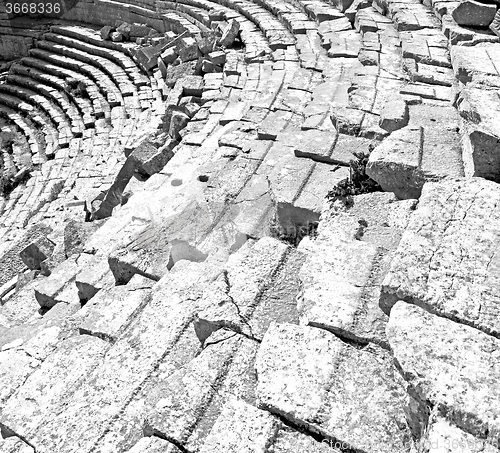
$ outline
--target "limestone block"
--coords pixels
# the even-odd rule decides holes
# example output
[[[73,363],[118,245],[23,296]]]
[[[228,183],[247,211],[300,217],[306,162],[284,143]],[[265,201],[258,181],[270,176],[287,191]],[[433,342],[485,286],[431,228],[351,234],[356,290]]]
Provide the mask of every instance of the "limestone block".
[[[500,231],[500,218],[495,205],[500,201],[500,192],[498,184],[479,178],[466,179],[452,179],[434,183],[426,183],[418,207],[414,212],[400,243],[388,274],[383,283],[381,299],[381,305],[387,312],[399,298],[426,308],[443,316],[460,321],[496,336],[500,336],[498,321],[498,298],[496,270],[500,264],[496,254]]]
[[[379,126],[391,133],[406,126],[409,120],[409,111],[408,106],[402,98],[396,99],[390,98],[383,106],[381,112]]]
[[[411,443],[403,408],[404,391],[396,381],[391,355],[381,349],[359,350],[343,342],[333,334],[317,328],[284,324],[273,324],[266,333],[257,356],[256,368],[258,377],[257,392],[259,406],[307,428],[344,443],[354,450],[378,452],[410,451]]]
[[[489,29],[499,37],[500,37],[500,10],[498,11],[497,11],[494,18],[489,27]]]
[[[138,442],[130,449],[125,452],[128,453],[181,453],[181,450],[180,450],[172,444],[165,440],[161,439],[157,437],[144,437]]]
[[[473,0],[467,0],[462,2],[453,10],[451,14],[453,18],[459,25],[471,27],[488,27],[492,22],[495,16],[497,9],[496,5],[483,3]]]
[[[40,236],[26,246],[20,253],[20,258],[29,269],[36,270],[40,270],[40,266],[41,262],[45,260],[51,256],[53,252],[56,244],[46,237]]]
[[[197,60],[201,53],[198,47],[198,45],[195,39],[191,37],[184,37],[177,40],[175,47],[177,53],[180,59],[183,63],[195,60]]]
[[[137,288],[126,285],[103,289],[94,297],[73,317],[81,334],[89,334],[107,340],[114,342],[133,319],[136,314],[145,306],[150,299],[150,292],[149,288]]]
[[[393,307],[387,329],[387,335],[396,360],[410,384],[422,400],[430,401],[437,411],[466,432],[494,443],[498,441],[500,434],[500,418],[498,402],[500,397],[498,383],[500,376],[500,340],[471,327],[431,314],[419,307],[400,301]]]
[[[236,19],[231,19],[228,24],[223,30],[222,35],[219,41],[220,45],[227,48],[231,46],[238,35],[240,30],[240,24]]]
[[[472,85],[464,88],[460,93],[457,103],[459,114],[464,120],[464,126],[462,132],[464,147],[463,157],[467,176],[478,176],[497,181],[500,181],[500,125],[498,121],[498,115],[500,111],[500,97],[497,91],[483,89],[479,86]]]

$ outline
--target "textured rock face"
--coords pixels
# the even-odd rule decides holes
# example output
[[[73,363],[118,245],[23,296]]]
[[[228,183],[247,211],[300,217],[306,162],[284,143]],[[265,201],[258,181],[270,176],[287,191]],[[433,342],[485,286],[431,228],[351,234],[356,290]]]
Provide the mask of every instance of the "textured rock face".
[[[388,274],[383,283],[381,303],[387,311],[399,298],[424,307],[429,310],[495,335],[500,335],[498,324],[498,310],[496,269],[498,265],[496,252],[500,233],[499,222],[499,213],[496,207],[500,196],[499,185],[479,178],[468,180],[455,180],[425,184],[420,202],[403,236]]]
[[[283,324],[271,326],[265,336],[257,357],[256,367],[258,380],[257,395],[260,406],[280,415],[293,422],[332,438],[340,440],[355,449],[378,452],[388,451],[410,451],[410,437],[403,410],[403,390],[394,379],[394,372],[390,356],[384,351],[363,351],[347,345],[330,333],[314,328]]]
[[[461,3],[452,11],[452,16],[459,25],[475,27],[488,27],[493,20],[497,9],[494,4],[487,4],[471,0],[467,0]]]
[[[418,307],[400,301],[393,307],[387,330],[388,338],[396,360],[410,384],[423,400],[429,401],[441,413],[465,431],[496,444],[500,438],[500,409],[498,405],[499,395],[498,381],[500,372],[498,357],[500,356],[500,341],[476,329],[431,314]]]

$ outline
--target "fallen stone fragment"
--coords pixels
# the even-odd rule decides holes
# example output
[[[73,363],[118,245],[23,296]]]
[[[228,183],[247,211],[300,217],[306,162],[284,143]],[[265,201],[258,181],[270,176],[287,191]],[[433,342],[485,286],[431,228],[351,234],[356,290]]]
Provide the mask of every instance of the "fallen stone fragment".
[[[494,18],[489,27],[489,28],[496,36],[500,37],[500,8],[496,13]]]
[[[500,437],[500,408],[498,404],[500,393],[498,382],[500,378],[500,340],[471,327],[431,314],[419,307],[400,301],[392,308],[387,330],[387,334],[395,359],[402,370],[406,379],[420,398],[436,408],[438,412],[466,432],[495,444]]]
[[[29,269],[36,270],[40,270],[40,266],[41,262],[45,260],[51,256],[53,252],[56,244],[46,237],[40,236],[33,241],[24,248],[20,253],[20,258]]]
[[[488,27],[492,22],[496,14],[497,6],[493,4],[488,4],[473,0],[465,0],[467,1],[460,2],[458,6],[453,10],[451,14],[454,20],[460,25],[470,27]]]
[[[495,205],[500,201],[500,190],[498,184],[479,178],[446,180],[438,183],[426,183],[419,204],[411,219],[398,248],[388,274],[383,283],[381,299],[381,306],[388,312],[393,304],[400,299],[425,307],[431,311],[477,328],[493,335],[500,336],[500,329],[497,321],[499,306],[496,273],[500,263],[496,253],[500,232],[500,215]]]
[[[177,40],[175,46],[176,52],[183,63],[192,61],[197,60],[201,53],[198,47],[198,43],[196,41],[193,37],[184,37]]]
[[[379,123],[380,127],[391,133],[406,126],[409,120],[409,111],[407,103],[402,98],[396,99],[391,98],[390,100],[386,102],[382,108],[380,116],[380,121]]]
[[[157,65],[157,58],[161,55],[162,49],[162,45],[156,46],[148,46],[139,48],[136,54],[136,58],[140,66],[146,71],[148,71]]]
[[[101,39],[105,40],[109,39],[111,33],[113,29],[114,28],[108,25],[105,25],[105,26],[101,28],[100,33]]]
[[[231,19],[228,24],[224,29],[221,37],[219,41],[220,45],[227,48],[231,46],[238,35],[240,28],[240,24],[236,19]]]
[[[149,140],[145,139],[135,148],[131,155],[137,160],[136,171],[140,174],[146,176],[151,176],[161,171],[168,162],[174,156],[173,149],[177,144],[177,141],[173,140],[167,140],[162,146],[158,147]]]
[[[83,251],[85,242],[102,224],[102,222],[85,222],[70,220],[66,224],[64,230],[64,251],[67,258],[74,254],[82,253]]]
[[[122,42],[124,37],[123,36],[120,32],[116,31],[109,33],[109,37],[112,42]]]
[[[259,350],[256,365],[258,381],[257,392],[259,407],[266,409],[310,430],[340,442],[355,450],[375,452],[409,452],[411,447],[410,434],[403,410],[404,389],[396,382],[394,375],[398,372],[393,368],[391,355],[381,349],[359,350],[346,344],[331,333],[316,328],[286,324],[272,324],[266,334]]]
[[[122,22],[121,24],[116,27],[116,32],[119,32],[127,41],[130,37],[131,35],[132,25],[126,22]]]

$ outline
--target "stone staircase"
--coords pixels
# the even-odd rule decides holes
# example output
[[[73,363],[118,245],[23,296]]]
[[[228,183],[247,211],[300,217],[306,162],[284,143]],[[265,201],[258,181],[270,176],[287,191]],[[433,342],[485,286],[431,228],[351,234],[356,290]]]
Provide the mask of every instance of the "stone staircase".
[[[40,34],[0,81],[0,133],[9,139],[1,150],[0,167],[14,186],[0,204],[0,453],[291,452],[499,452],[500,435],[496,255],[499,237],[497,167],[499,131],[493,116],[499,109],[498,39],[488,32],[460,27],[451,14],[458,3],[379,0],[330,3],[322,0],[225,0],[135,1],[98,0],[77,3],[62,19]],[[161,49],[160,60],[173,60],[145,71],[145,45],[100,39],[99,28],[118,20],[149,27],[172,41]],[[207,35],[239,26],[239,38],[215,57],[223,61],[214,72],[200,70],[210,54],[183,61],[176,41],[200,43]],[[384,191],[324,200],[333,187],[355,174],[352,160],[370,151],[366,171]],[[30,178],[12,178],[27,166]],[[27,269],[26,254],[39,264]]]

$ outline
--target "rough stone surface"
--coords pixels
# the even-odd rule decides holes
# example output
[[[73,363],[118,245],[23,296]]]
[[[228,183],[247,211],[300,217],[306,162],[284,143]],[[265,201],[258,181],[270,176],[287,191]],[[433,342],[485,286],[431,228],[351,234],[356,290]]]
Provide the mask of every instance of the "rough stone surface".
[[[392,309],[387,331],[388,338],[396,360],[410,384],[421,399],[430,403],[441,413],[463,430],[480,438],[487,439],[495,445],[499,438],[500,430],[499,408],[497,404],[499,389],[497,385],[499,370],[497,358],[500,352],[500,341],[474,328],[456,323],[450,320],[430,314],[419,307],[399,301]]]
[[[409,432],[405,428],[406,422],[402,407],[403,392],[394,379],[394,369],[389,355],[382,351],[360,351],[346,344],[328,332],[310,327],[303,327],[286,324],[273,324],[266,334],[258,354],[256,366],[258,378],[257,394],[260,407],[265,408],[309,429],[346,443],[352,448],[367,451],[410,451]]]
[[[462,2],[453,10],[452,15],[453,18],[459,25],[473,27],[488,27],[494,19],[497,8],[495,4],[487,4],[472,0],[467,0]]]
[[[462,179],[436,183],[427,183],[418,206],[403,236],[388,274],[383,283],[381,303],[387,311],[398,299],[403,299],[463,323],[468,324],[495,335],[500,335],[497,322],[498,308],[495,276],[497,239],[499,233],[496,207],[500,194],[497,184],[478,178],[467,180]]]

